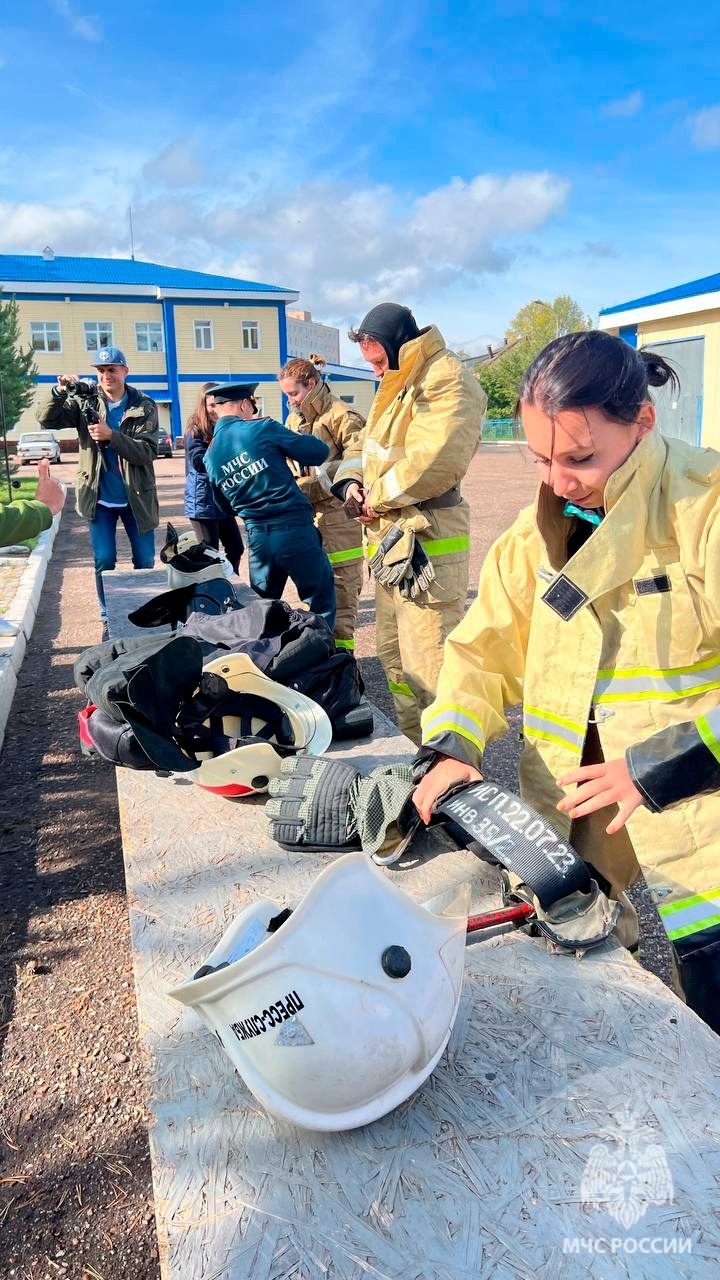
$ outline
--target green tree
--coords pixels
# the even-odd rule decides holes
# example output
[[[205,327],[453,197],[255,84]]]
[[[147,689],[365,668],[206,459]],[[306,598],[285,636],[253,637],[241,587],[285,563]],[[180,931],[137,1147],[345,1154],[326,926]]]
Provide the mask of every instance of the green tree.
[[[514,344],[506,353],[490,362],[476,366],[475,372],[488,397],[487,417],[513,417],[523,375],[536,355],[553,339],[567,333],[592,328],[591,319],[584,314],[579,304],[567,295],[560,295],[551,303],[534,300],[522,307],[514,317],[506,334],[506,342]]]
[[[17,300],[12,298],[4,303],[0,297],[0,386],[4,408],[4,425],[6,433],[15,426],[23,411],[32,403],[38,371],[34,361],[33,349],[22,350]]]

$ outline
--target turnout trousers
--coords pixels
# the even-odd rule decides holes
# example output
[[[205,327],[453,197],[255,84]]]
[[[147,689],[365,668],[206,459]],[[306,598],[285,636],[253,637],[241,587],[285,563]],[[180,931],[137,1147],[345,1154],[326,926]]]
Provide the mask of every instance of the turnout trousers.
[[[355,520],[348,519],[339,504],[333,503],[332,507],[316,507],[315,523],[320,534],[332,568],[335,588],[336,608],[335,638],[337,647],[353,651],[358,604],[362,586],[363,561],[362,528]]]
[[[398,726],[418,746],[421,742],[420,713],[434,701],[446,638],[463,616],[467,591],[469,555],[465,554],[447,556],[448,564],[440,554],[432,558],[437,577],[430,590],[416,601],[404,599],[398,588],[387,589],[376,582],[376,619],[377,651],[393,698]]]
[[[300,597],[310,610],[324,619],[332,631],[335,625],[335,591],[332,570],[319,533],[314,525],[309,508],[307,513],[291,514],[275,521],[246,521],[248,545],[250,584],[258,595],[267,599],[281,599],[288,578],[293,582]]]

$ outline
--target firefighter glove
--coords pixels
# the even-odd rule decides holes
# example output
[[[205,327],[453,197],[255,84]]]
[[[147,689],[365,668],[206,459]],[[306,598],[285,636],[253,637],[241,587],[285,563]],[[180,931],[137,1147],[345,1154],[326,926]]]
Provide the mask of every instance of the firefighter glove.
[[[399,585],[410,570],[415,544],[415,532],[411,529],[403,529],[399,524],[393,524],[380,543],[368,562],[369,569],[380,584],[388,589]]]
[[[436,577],[434,568],[421,543],[417,540],[414,547],[409,569],[398,586],[402,596],[407,599],[415,599],[427,590]]]
[[[416,813],[410,799],[413,788],[410,765],[398,764],[376,768],[367,777],[346,761],[303,755],[283,761],[281,777],[270,780],[270,798],[266,806],[272,838],[283,847],[322,850],[361,849],[370,855],[395,847],[406,834],[406,827],[415,826]]]

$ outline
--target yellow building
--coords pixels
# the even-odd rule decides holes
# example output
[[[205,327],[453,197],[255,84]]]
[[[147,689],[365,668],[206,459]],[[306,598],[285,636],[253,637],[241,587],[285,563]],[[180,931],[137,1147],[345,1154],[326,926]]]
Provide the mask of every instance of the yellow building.
[[[0,297],[17,299],[22,345],[33,347],[38,373],[37,399],[44,398],[60,372],[93,376],[92,354],[103,346],[116,345],[127,355],[130,383],[157,401],[161,427],[178,439],[203,382],[241,380],[257,383],[262,412],[282,421],[287,412],[276,377],[287,356],[286,304],[296,301],[298,293],[282,287],[126,259],[60,257],[47,248],[41,256],[0,255]],[[330,378],[334,391],[367,413],[376,386],[371,374],[334,365]],[[37,428],[33,404],[8,433],[10,439]]]
[[[677,396],[668,388],[654,389],[652,394],[657,406],[659,423],[664,434],[681,438],[691,443],[720,449],[720,273],[600,310],[599,327],[620,337],[634,346],[655,350],[672,364],[680,378],[681,390]]]

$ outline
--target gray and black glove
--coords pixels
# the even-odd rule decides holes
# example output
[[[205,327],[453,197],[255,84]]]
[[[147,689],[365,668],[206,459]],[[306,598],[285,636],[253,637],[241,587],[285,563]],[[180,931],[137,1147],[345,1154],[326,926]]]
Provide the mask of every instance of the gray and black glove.
[[[411,529],[403,529],[399,524],[393,524],[368,561],[368,567],[378,582],[387,589],[398,586],[409,571],[415,546],[415,532]]]
[[[304,755],[283,761],[281,777],[271,780],[269,789],[271,797],[266,806],[272,838],[283,847],[303,847],[316,850],[334,850],[361,849],[370,855],[396,847],[418,823],[417,811],[411,800],[413,788],[411,766],[403,764],[378,767],[365,777],[350,763],[339,760]]]
[[[407,599],[415,599],[427,590],[436,577],[433,565],[419,540],[416,540],[411,559],[409,570],[399,584],[399,589],[402,596]]]

